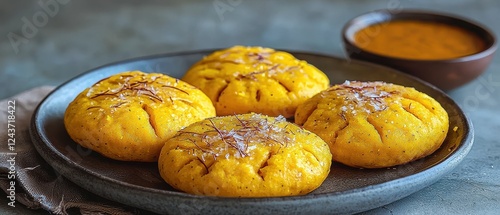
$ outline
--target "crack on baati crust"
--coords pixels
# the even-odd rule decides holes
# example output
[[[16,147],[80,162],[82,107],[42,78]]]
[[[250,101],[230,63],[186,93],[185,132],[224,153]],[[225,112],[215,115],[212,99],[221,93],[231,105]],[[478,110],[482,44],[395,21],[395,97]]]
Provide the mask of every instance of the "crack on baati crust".
[[[411,103],[407,106],[402,105],[402,109],[410,114],[416,118],[417,120],[422,121],[422,120],[417,114],[412,111],[411,106],[414,103],[410,102]]]
[[[304,114],[306,115],[300,118],[306,119],[304,120],[302,121],[304,122],[294,122],[296,123],[300,126],[303,126],[308,120],[309,122],[309,120],[311,116],[318,108],[318,104],[317,103],[311,108],[310,108],[308,112]]]
[[[159,136],[158,131],[158,129],[154,118],[154,114],[152,109],[147,104],[143,104],[141,108],[145,111],[148,117],[148,121],[151,127],[154,132],[154,133],[157,137]]]
[[[319,165],[321,162],[320,160],[317,156],[317,155],[310,150],[304,147],[302,147],[303,152],[304,154],[307,153],[311,154],[316,160],[318,163]]]
[[[262,163],[257,171],[257,175],[258,175],[262,178],[263,182],[265,180],[264,177],[263,172],[262,174],[262,169],[268,166],[269,165],[268,163],[269,159],[274,155],[271,153],[270,152],[264,162],[262,162]]]
[[[262,91],[258,90],[256,92],[256,101],[259,102],[261,98],[261,92]]]
[[[288,93],[292,92],[292,90],[285,85],[285,84],[278,80],[276,80],[278,84],[282,86],[286,91]]]
[[[231,82],[227,82],[226,85],[225,85],[219,89],[216,95],[217,95],[215,101],[218,102],[220,101],[220,98],[225,90],[226,90],[230,83]]]
[[[338,137],[339,133],[345,129],[349,126],[349,121],[346,121],[345,125],[341,127],[340,128],[339,130],[335,131],[335,133],[334,138],[336,139]]]
[[[420,104],[431,113],[434,115],[438,115],[435,112],[436,110],[437,109],[431,106],[430,107],[425,105],[424,103],[420,102],[419,101],[414,99],[415,98],[411,98],[406,96],[401,96],[405,99],[413,101],[416,103],[419,103]]]
[[[186,167],[191,163],[196,160],[198,159],[196,157],[192,157],[192,159],[185,160],[187,161],[182,163],[184,164],[179,165],[181,168],[180,167],[177,171],[178,174],[181,170],[182,172],[182,169]],[[175,149],[171,151],[178,150],[183,150],[181,149]],[[169,168],[168,166],[167,168]]]
[[[383,128],[377,128],[377,127],[374,122],[373,119],[372,120],[369,116],[366,120],[370,125],[372,125],[375,130],[379,136],[381,143],[384,143],[383,138]]]

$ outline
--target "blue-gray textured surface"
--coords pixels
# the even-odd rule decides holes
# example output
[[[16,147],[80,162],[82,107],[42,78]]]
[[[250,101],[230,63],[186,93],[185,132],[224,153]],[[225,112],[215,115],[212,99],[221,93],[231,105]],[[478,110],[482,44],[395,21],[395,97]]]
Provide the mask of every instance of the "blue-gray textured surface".
[[[343,56],[340,34],[343,24],[355,16],[368,11],[396,6],[402,8],[422,8],[454,13],[484,23],[500,36],[499,10],[500,1],[488,0],[481,1],[469,0],[408,1],[402,0],[326,1],[253,1],[249,0],[149,1],[91,1],[61,0],[56,11],[53,7],[53,13],[47,14],[37,1],[0,1],[0,100],[25,90],[39,85],[57,85],[89,69],[111,62],[128,58],[160,53],[232,46],[238,44],[319,52]],[[500,129],[500,73],[500,56],[497,55],[487,72],[474,82],[448,93],[461,105],[475,125],[476,137],[475,144],[467,158],[454,171],[435,184],[401,200],[363,214],[495,214],[500,210],[500,140],[495,136]],[[0,198],[0,214],[28,214],[33,211],[20,207],[13,209],[7,206],[7,198]],[[214,2],[222,2],[229,6],[224,13],[214,8]],[[42,3],[51,1],[41,0]]]

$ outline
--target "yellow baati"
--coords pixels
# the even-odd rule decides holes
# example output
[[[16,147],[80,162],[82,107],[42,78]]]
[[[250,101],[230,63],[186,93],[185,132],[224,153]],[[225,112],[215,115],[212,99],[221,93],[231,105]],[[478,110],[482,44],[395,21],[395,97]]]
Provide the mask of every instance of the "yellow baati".
[[[381,82],[347,82],[332,87],[315,96],[298,107],[295,117],[295,122],[318,135],[329,144],[334,160],[350,166],[364,168],[381,168],[404,164],[429,155],[439,148],[446,136],[449,125],[448,114],[438,102],[427,95],[412,88]]]
[[[293,124],[286,121],[284,117],[275,118],[257,114],[252,113],[210,118],[193,124],[180,131],[177,135],[167,141],[163,148],[158,162],[160,174],[166,182],[175,188],[193,194],[215,196],[238,197],[262,197],[303,195],[312,191],[321,185],[328,175],[331,164],[331,154],[327,144],[320,137]]]
[[[74,141],[107,157],[118,160],[127,161],[135,161],[156,162],[164,142],[182,128],[192,123],[206,118],[215,116],[215,109],[209,98],[198,89],[182,81],[163,74],[132,71],[117,74],[102,80],[80,93],[69,105],[65,113],[64,122],[67,132]]]
[[[215,52],[205,57],[190,68],[182,79],[187,82],[199,88],[208,95],[214,104],[219,116],[254,112],[274,116],[292,117],[297,106],[315,94],[329,87],[329,79],[322,71],[302,60],[297,59],[289,53],[268,48],[237,46]]]

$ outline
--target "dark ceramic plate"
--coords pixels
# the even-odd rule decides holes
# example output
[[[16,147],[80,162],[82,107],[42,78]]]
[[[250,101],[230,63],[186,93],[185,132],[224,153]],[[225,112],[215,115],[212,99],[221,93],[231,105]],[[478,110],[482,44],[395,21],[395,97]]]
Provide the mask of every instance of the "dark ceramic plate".
[[[363,81],[380,80],[413,87],[433,97],[443,105],[450,115],[450,130],[442,147],[432,155],[412,163],[392,168],[371,170],[350,168],[339,164],[334,164],[328,177],[321,187],[306,196],[270,198],[228,198],[197,196],[188,194],[175,190],[164,182],[159,175],[156,163],[139,163],[121,162],[108,159],[86,149],[79,147],[66,133],[63,123],[63,118],[66,107],[79,93],[99,80],[119,72],[130,70],[141,70],[147,72],[159,72],[180,78],[189,67],[211,51],[192,52],[151,56],[111,64],[92,70],[77,77],[60,86],[44,99],[34,113],[31,126],[31,135],[36,148],[45,160],[64,176],[78,185],[94,193],[109,199],[129,205],[159,213],[180,214],[319,214],[354,213],[382,206],[407,196],[435,182],[455,168],[470,150],[473,143],[473,129],[471,123],[454,101],[438,89],[410,76],[382,66],[355,61],[350,61],[326,55],[292,52],[297,58],[305,60],[316,66],[327,74],[333,83],[341,83],[347,80],[359,80]],[[454,126],[459,129],[453,131]]]

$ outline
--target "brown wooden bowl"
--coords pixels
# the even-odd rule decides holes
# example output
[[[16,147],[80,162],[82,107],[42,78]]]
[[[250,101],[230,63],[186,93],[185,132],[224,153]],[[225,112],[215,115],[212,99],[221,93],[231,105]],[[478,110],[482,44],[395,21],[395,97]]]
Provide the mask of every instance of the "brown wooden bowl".
[[[347,22],[343,28],[342,32],[344,47],[349,57],[355,59],[371,62],[388,66],[417,77],[434,85],[444,90],[450,90],[463,85],[473,80],[485,71],[490,63],[497,48],[496,38],[492,31],[485,27],[472,21],[460,17],[439,12],[435,12],[415,10],[401,10],[397,11],[385,10],[378,10],[363,14]],[[485,49],[479,53],[451,59],[439,60],[420,60],[391,57],[385,56],[364,50],[357,46],[354,41],[354,37],[355,33],[362,29],[371,25],[387,22],[393,20],[417,20],[438,22],[451,25],[458,26],[477,34],[485,43]]]

